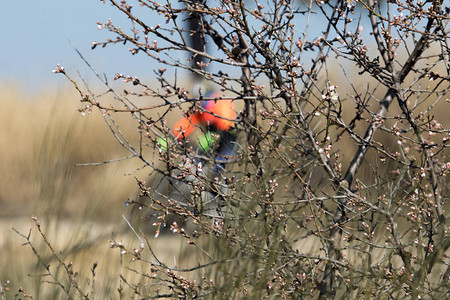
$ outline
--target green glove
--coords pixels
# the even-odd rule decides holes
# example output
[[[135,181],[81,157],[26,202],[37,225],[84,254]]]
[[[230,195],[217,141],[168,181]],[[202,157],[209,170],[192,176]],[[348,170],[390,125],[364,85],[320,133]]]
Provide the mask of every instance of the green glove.
[[[168,148],[168,142],[164,139],[160,137],[157,137],[156,140],[156,146],[163,151],[166,152]],[[169,141],[170,141],[169,137],[168,140]]]
[[[219,139],[219,137],[217,133],[208,131],[208,132],[198,138],[198,145],[200,149],[201,150],[207,153],[211,151],[212,148]]]

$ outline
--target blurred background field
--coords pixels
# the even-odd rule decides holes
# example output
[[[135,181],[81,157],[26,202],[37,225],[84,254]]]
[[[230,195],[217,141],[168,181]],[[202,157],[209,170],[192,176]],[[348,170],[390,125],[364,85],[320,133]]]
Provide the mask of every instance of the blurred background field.
[[[127,161],[104,165],[99,167],[92,166],[80,167],[74,166],[81,163],[100,162],[124,155],[109,132],[101,117],[88,115],[83,117],[76,109],[78,105],[77,95],[71,91],[60,91],[56,93],[44,93],[31,97],[21,94],[19,88],[2,87],[1,99],[0,121],[2,125],[0,150],[2,179],[0,183],[0,202],[3,208],[0,212],[1,218],[28,216],[32,214],[49,213],[66,218],[80,217],[100,221],[111,221],[121,213],[116,205],[124,201],[135,185],[133,177],[124,180],[123,176],[127,169],[131,172],[133,162]]]
[[[52,279],[40,276],[46,271],[37,264],[37,259],[28,245],[22,245],[27,241],[14,232],[12,227],[26,236],[31,229],[31,239],[49,264],[56,265],[38,233],[31,217],[36,216],[41,223],[44,232],[57,251],[62,251],[65,259],[74,261],[74,269],[83,272],[80,276],[85,276],[96,260],[99,264],[97,271],[102,274],[98,282],[102,295],[113,295],[119,286],[119,250],[109,248],[109,242],[113,236],[121,242],[125,224],[121,214],[127,213],[123,203],[137,192],[135,177],[143,174],[124,175],[135,170],[139,165],[138,161],[128,160],[97,166],[75,166],[81,163],[100,162],[126,155],[115,140],[98,112],[82,116],[76,109],[78,102],[77,94],[70,90],[49,90],[33,96],[21,92],[20,86],[2,86],[0,95],[0,170],[2,175],[0,183],[0,280],[3,285],[8,281],[11,295],[15,295],[20,287],[38,299],[57,299],[60,291],[41,282]],[[161,237],[154,246],[157,251],[169,257],[179,255],[180,239]]]
[[[20,286],[39,299],[56,299],[61,296],[61,290],[43,282],[52,280],[38,275],[45,273],[45,269],[37,263],[37,259],[23,237],[19,236],[12,228],[27,236],[31,228],[31,239],[46,261],[56,268],[56,262],[44,244],[31,217],[35,215],[42,224],[42,228],[57,251],[61,251],[66,262],[74,261],[74,270],[80,272],[80,278],[91,278],[90,270],[94,262],[98,262],[97,295],[100,299],[117,295],[117,289],[125,283],[119,279],[122,272],[128,272],[121,263],[119,249],[109,249],[111,239],[130,243],[130,247],[136,247],[141,243],[126,225],[121,215],[128,213],[123,203],[137,193],[136,177],[145,181],[147,171],[135,172],[142,164],[137,159],[127,160],[96,166],[75,166],[84,163],[101,162],[130,155],[116,141],[98,111],[83,116],[75,109],[80,106],[78,94],[71,88],[50,89],[32,95],[21,91],[21,86],[0,86],[0,169],[1,173],[0,188],[0,280],[3,285],[8,281],[11,294],[15,294]],[[152,246],[161,259],[178,266],[191,267],[203,259],[196,249],[187,246],[186,240],[170,235],[151,240]],[[128,114],[117,118],[125,132],[132,134],[137,131],[136,123],[130,121]],[[345,167],[355,150],[355,144],[343,142],[340,149]],[[377,135],[387,149],[394,150],[398,143],[391,135],[380,131]],[[435,110],[435,119],[448,122],[444,101]],[[348,98],[350,87],[338,80],[336,75],[336,83],[342,96]],[[361,170],[358,175],[369,180],[373,174],[369,167]],[[380,169],[390,172],[396,167],[392,165],[380,165]],[[314,248],[316,243],[311,240],[310,245],[302,244],[303,251]],[[377,153],[369,153],[367,160],[376,160]],[[347,100],[349,114],[353,113],[353,103]],[[362,134],[366,128],[364,119],[358,130]],[[393,106],[389,115],[395,115],[398,108]],[[381,97],[383,90],[374,94]],[[59,267],[60,276],[65,277]],[[143,279],[136,274],[136,280]],[[89,281],[83,281],[89,287]],[[134,278],[128,274],[127,278]]]
[[[96,166],[76,166],[76,164],[108,161],[128,155],[114,138],[98,111],[83,116],[75,109],[80,106],[78,95],[71,88],[46,91],[33,95],[21,92],[20,86],[3,86],[1,90],[0,126],[5,129],[0,131],[0,165],[2,177],[0,181],[0,252],[0,280],[3,285],[8,282],[9,293],[5,299],[13,298],[20,287],[36,299],[54,299],[65,298],[62,290],[49,283],[54,281],[48,276],[42,276],[46,271],[26,241],[17,231],[25,236],[31,233],[30,240],[43,259],[64,283],[69,279],[45,244],[31,217],[35,216],[42,225],[42,230],[56,251],[61,254],[66,263],[73,262],[74,271],[79,272],[84,291],[89,289],[90,270],[97,261],[96,297],[101,299],[118,297],[117,289],[126,284],[119,277],[127,272],[127,280],[142,281],[143,277],[125,268],[129,261],[121,261],[120,249],[110,249],[111,239],[122,242],[131,248],[138,247],[141,243],[127,226],[121,215],[128,214],[124,202],[136,194],[137,188],[135,177],[146,180],[146,171],[134,172],[142,164],[137,160],[127,160]],[[152,249],[161,260],[173,266],[191,268],[206,259],[199,251],[177,235],[162,235],[157,238],[149,237]],[[121,124],[122,130],[130,133],[137,132],[136,124],[125,116],[114,116]],[[306,251],[305,244],[301,248]]]

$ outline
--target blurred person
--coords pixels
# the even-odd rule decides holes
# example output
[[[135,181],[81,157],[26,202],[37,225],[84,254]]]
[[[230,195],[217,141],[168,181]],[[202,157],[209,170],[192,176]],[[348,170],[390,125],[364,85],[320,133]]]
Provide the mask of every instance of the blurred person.
[[[231,99],[225,99],[219,94],[212,92],[207,92],[204,97],[211,100],[200,100],[200,105],[193,113],[182,118],[173,126],[172,133],[177,141],[188,141],[196,144],[197,151],[191,166],[192,174],[198,174],[198,170],[201,170],[201,176],[205,177],[209,183],[206,188],[202,193],[202,212],[212,217],[216,217],[223,216],[222,207],[224,203],[223,196],[227,194],[227,189],[223,182],[222,178],[226,163],[231,161],[236,155],[236,150],[235,143],[236,135],[235,120],[237,115],[235,105]],[[186,182],[199,183],[199,178],[194,175],[186,177]],[[180,191],[180,187],[184,183],[178,183],[176,190]],[[199,133],[196,137],[194,132]]]
[[[236,110],[234,104],[231,99],[224,99],[217,93],[210,92],[206,94],[205,98],[216,98],[213,100],[207,100],[201,101],[200,108],[192,114],[181,119],[173,126],[172,132],[176,139],[180,140],[188,138],[196,129],[202,133],[196,138],[198,153],[204,156],[209,156],[213,154],[214,163],[213,170],[219,173],[224,170],[224,163],[236,155],[234,144],[236,136],[235,122],[236,116]],[[196,165],[206,163],[200,158],[196,157],[195,162]]]
[[[224,99],[219,93],[207,92],[205,96],[199,95],[199,105],[195,108],[194,112],[179,119],[172,128],[172,133],[175,140],[182,144],[195,146],[196,151],[194,157],[186,159],[183,167],[191,174],[176,180],[181,170],[175,170],[171,176],[165,176],[161,174],[154,175],[149,181],[148,185],[151,189],[151,198],[166,204],[168,200],[173,201],[184,207],[189,204],[194,206],[193,214],[201,213],[212,218],[223,217],[224,213],[223,209],[227,188],[223,181],[223,175],[227,163],[233,161],[237,154],[235,145],[236,133],[236,110],[232,99]],[[162,222],[157,217],[158,213],[151,210],[144,213],[139,209],[132,209],[130,217],[135,224],[144,221],[137,226],[151,232],[155,230],[150,224]],[[184,220],[174,215],[164,217],[163,224],[170,224],[176,222],[184,226],[186,230],[191,231],[194,227],[191,221]],[[192,192],[193,187],[201,183],[205,188],[200,194],[201,201],[194,201]],[[157,137],[156,144],[160,151],[167,151],[169,139],[167,140]],[[148,203],[147,196],[135,199],[139,203]],[[170,226],[161,226],[160,231],[165,232]],[[205,98],[210,100],[200,100]]]

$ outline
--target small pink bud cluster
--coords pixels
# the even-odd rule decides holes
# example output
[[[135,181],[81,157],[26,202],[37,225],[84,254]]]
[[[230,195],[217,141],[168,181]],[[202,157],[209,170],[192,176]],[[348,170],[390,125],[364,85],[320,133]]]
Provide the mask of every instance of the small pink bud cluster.
[[[81,108],[77,108],[77,111],[80,112],[83,117],[84,115],[85,117],[86,113],[91,114],[92,112],[92,106],[88,104],[85,107]]]
[[[65,74],[65,68],[63,67],[59,64],[58,64],[56,69],[51,71],[56,74],[56,73],[60,73]]]

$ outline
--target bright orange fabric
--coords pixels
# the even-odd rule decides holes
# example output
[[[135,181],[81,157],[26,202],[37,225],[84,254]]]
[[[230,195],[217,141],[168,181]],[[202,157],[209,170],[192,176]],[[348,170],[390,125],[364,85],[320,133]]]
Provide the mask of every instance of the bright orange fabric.
[[[202,122],[207,125],[208,124],[215,127],[219,130],[223,131],[227,131],[230,127],[234,126],[234,121],[233,121],[236,117],[235,107],[233,101],[228,99],[223,100],[217,100],[216,102],[212,100],[207,104],[205,108],[210,113],[204,112],[201,117]]]
[[[177,139],[180,139],[184,136],[188,136],[200,125],[210,126],[219,131],[226,131],[233,127],[235,122],[233,121],[236,117],[235,107],[232,101],[233,100],[226,99],[217,101],[211,100],[203,103],[202,105],[206,112],[199,112],[179,120],[174,126],[172,132]]]
[[[189,136],[195,129],[200,123],[200,119],[198,113],[195,114],[184,118],[178,121],[174,126],[172,131],[174,135],[177,139],[181,139],[184,136]]]

